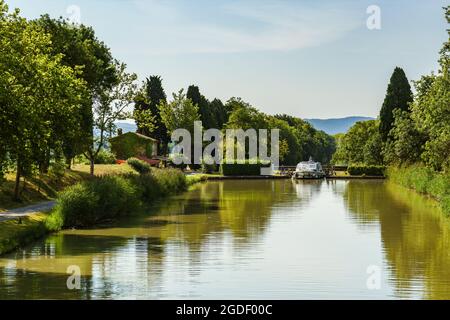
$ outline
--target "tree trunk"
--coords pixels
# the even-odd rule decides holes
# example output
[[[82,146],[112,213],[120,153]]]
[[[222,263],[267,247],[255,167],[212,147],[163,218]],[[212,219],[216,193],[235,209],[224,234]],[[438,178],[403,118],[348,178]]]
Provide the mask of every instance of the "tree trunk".
[[[93,176],[94,176],[94,159],[95,158],[91,157],[90,162],[90,175]]]
[[[15,201],[19,201],[20,181],[21,174],[20,169],[20,164],[18,160],[17,162],[16,178],[15,181],[14,195],[14,199]]]

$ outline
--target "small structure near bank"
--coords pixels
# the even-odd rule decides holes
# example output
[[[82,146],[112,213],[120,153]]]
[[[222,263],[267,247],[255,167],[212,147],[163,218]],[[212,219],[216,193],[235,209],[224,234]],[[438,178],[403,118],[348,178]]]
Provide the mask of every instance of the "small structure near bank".
[[[132,157],[135,157],[145,161],[153,165],[159,164],[159,160],[154,159],[158,154],[158,145],[159,141],[155,139],[139,133],[134,132],[130,132],[122,134],[119,131],[119,135],[115,137],[109,139],[111,150],[114,154],[118,160],[125,160]]]

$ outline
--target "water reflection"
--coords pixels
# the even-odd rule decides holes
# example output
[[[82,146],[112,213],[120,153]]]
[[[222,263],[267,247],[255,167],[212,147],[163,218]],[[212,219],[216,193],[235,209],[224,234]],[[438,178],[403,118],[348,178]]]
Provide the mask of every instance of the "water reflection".
[[[449,220],[437,207],[435,202],[415,193],[393,184],[370,181],[349,181],[343,196],[347,208],[353,219],[361,226],[379,225],[385,256],[390,268],[391,275],[389,280],[395,285],[396,296],[403,298],[414,297],[417,291],[422,292],[422,297],[429,299],[450,299],[450,227]]]
[[[415,194],[381,181],[281,181],[237,180],[201,184],[188,192],[161,202],[150,208],[147,215],[140,215],[107,228],[88,230],[70,230],[60,233],[0,259],[0,298],[50,298],[79,299],[132,298],[389,298],[450,298],[449,221],[434,207],[434,203]],[[383,265],[383,288],[377,291],[368,290],[366,268],[372,264]],[[70,264],[79,266],[82,273],[81,290],[67,290],[67,268]]]

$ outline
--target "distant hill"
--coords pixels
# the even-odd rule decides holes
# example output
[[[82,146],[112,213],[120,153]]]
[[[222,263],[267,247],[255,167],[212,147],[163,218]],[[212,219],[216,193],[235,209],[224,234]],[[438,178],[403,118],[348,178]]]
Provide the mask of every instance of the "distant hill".
[[[319,130],[322,130],[327,133],[333,135],[339,133],[343,133],[347,132],[350,127],[356,122],[361,121],[374,120],[374,118],[368,117],[353,116],[351,117],[340,118],[324,119],[303,119],[308,122],[315,128]]]
[[[116,121],[115,124],[117,127],[122,129],[123,133],[132,132],[136,132],[137,127],[135,123],[129,120],[125,121]]]
[[[303,119],[308,122],[315,128],[319,130],[322,130],[329,134],[333,135],[337,133],[343,133],[347,132],[350,127],[355,123],[359,121],[373,120],[375,118],[367,117],[354,116],[350,117],[341,118],[325,119]],[[122,129],[123,133],[132,132],[136,132],[136,125],[132,121],[129,120],[125,121],[118,121],[115,123],[117,127]]]

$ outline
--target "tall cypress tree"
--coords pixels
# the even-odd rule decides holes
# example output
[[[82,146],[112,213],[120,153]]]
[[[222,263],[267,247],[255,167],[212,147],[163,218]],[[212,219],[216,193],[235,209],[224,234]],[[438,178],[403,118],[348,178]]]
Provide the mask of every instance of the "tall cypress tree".
[[[200,92],[198,87],[194,85],[189,85],[187,92],[186,97],[191,100],[193,104],[199,108],[200,117],[202,124],[205,129],[213,128],[217,128],[217,123],[216,118],[212,111],[210,103]]]
[[[389,133],[392,127],[394,121],[393,112],[394,109],[400,109],[404,111],[409,111],[409,105],[413,100],[413,96],[410,85],[403,69],[396,67],[390,79],[386,94],[380,113],[380,124],[379,128],[382,140],[387,141]]]
[[[160,112],[158,106],[161,103],[166,103],[167,98],[164,90],[162,84],[162,77],[154,75],[146,79],[145,92],[145,98],[138,99],[136,102],[135,108],[142,110],[150,110],[155,117],[155,123],[156,129],[152,132],[148,132],[145,128],[138,127],[137,132],[147,135],[159,140],[161,145],[162,151],[165,152],[168,143],[170,138],[169,137],[167,129],[163,123],[161,119]]]

